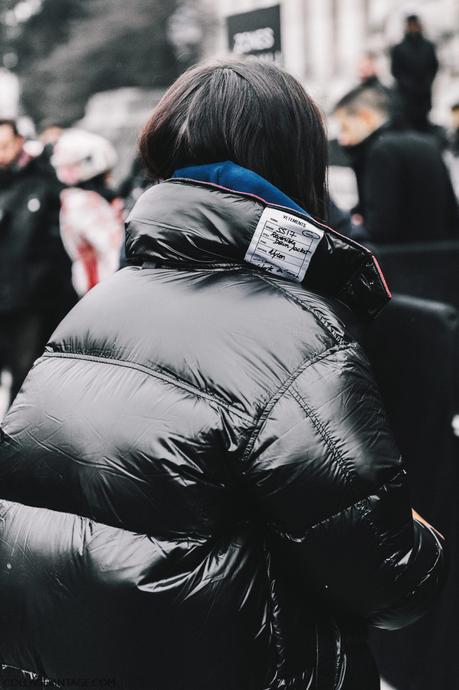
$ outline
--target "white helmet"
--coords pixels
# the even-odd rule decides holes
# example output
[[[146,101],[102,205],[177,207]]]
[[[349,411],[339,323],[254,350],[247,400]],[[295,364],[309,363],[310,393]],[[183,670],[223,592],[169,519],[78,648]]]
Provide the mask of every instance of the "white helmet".
[[[101,136],[79,129],[70,129],[64,132],[55,146],[52,158],[52,163],[60,180],[68,184],[76,184],[84,182],[109,171],[116,165],[117,159],[116,151],[110,142]]]

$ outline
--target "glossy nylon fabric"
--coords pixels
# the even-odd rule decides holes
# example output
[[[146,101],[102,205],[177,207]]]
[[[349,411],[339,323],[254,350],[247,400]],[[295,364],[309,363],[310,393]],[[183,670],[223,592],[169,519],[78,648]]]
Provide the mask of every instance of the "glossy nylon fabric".
[[[4,421],[0,460],[0,662],[55,678],[113,679],[116,688],[168,690],[333,690],[377,687],[376,675],[359,673],[367,624],[396,629],[419,618],[435,596],[444,572],[439,539],[427,527],[412,523],[405,472],[382,409],[369,364],[356,338],[358,322],[348,305],[365,318],[379,311],[388,294],[370,253],[330,231],[324,236],[302,284],[288,282],[244,263],[244,256],[265,205],[262,200],[194,181],[174,180],[152,187],[139,200],[129,220],[127,243],[129,266],[91,290],[58,327]]]

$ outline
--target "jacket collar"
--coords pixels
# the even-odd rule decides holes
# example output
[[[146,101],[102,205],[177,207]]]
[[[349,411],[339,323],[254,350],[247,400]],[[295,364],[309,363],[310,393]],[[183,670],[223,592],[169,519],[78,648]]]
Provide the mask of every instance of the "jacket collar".
[[[390,293],[375,258],[369,250],[314,220],[291,200],[265,180],[248,171],[249,175],[221,164],[221,168],[211,173],[221,182],[241,187],[244,182],[245,190],[231,188],[208,180],[177,177],[151,187],[140,197],[129,216],[127,224],[126,255],[130,263],[140,264],[144,263],[185,268],[223,268],[232,265],[242,265],[263,211],[267,208],[288,212],[299,219],[305,219],[324,233],[302,282],[306,288],[340,299],[363,318],[373,318],[390,299]],[[195,176],[202,177],[205,173],[195,170]],[[280,199],[289,205],[276,203]],[[264,270],[253,267],[254,271]],[[261,193],[270,198],[262,198]]]
[[[258,174],[231,161],[190,166],[176,170],[171,178],[181,178],[212,183],[236,191],[256,196],[262,199],[268,204],[282,206],[305,216],[312,217],[301,206],[274,185]]]

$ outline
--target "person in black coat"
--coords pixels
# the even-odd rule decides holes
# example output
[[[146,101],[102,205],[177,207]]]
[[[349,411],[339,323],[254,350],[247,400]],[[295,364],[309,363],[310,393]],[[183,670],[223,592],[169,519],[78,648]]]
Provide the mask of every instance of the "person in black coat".
[[[393,47],[391,51],[391,71],[396,81],[397,101],[400,119],[406,126],[416,129],[425,130],[429,129],[428,115],[432,106],[432,86],[439,67],[434,44],[427,40],[423,35],[421,22],[416,15],[411,15],[406,18],[405,36],[402,42]]]
[[[147,169],[158,182],[139,198],[128,219],[126,251],[129,265],[92,289],[58,327],[5,419],[0,440],[0,663],[55,678],[84,678],[122,690],[377,690],[380,678],[365,641],[368,627],[399,628],[420,618],[437,596],[446,575],[441,536],[410,508],[406,471],[386,418],[372,371],[359,339],[362,321],[375,317],[391,296],[371,252],[322,225],[326,196],[326,138],[320,111],[296,80],[273,64],[258,60],[199,65],[181,76],[160,101],[142,135],[141,150]]]
[[[59,184],[47,156],[32,157],[25,152],[23,139],[19,134],[14,121],[0,120],[0,316],[1,320],[0,343],[0,357],[2,367],[9,369],[12,375],[11,400],[15,397],[26,374],[43,348],[47,338],[59,320],[74,303],[75,298],[70,281],[70,264],[61,242],[59,228]]]
[[[348,156],[357,178],[359,202],[354,212],[359,215],[364,229],[352,235],[355,239],[376,243],[397,243],[431,241],[459,237],[459,216],[458,207],[448,172],[437,144],[431,136],[408,130],[393,129],[388,118],[390,105],[387,94],[379,89],[359,87],[342,98],[334,108],[334,115],[340,127],[340,142]]]

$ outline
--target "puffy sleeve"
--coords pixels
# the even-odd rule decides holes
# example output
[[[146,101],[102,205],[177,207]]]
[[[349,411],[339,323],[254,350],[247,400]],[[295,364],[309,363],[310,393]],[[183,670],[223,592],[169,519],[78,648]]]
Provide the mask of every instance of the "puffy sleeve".
[[[368,362],[359,345],[350,343],[336,346],[304,364],[269,402],[260,417],[246,449],[244,464],[244,480],[271,537],[278,542],[308,584],[336,610],[366,619],[370,624],[385,628],[398,628],[413,622],[423,615],[442,585],[445,569],[442,542],[434,531],[412,519],[406,472],[384,414],[382,402]]]

